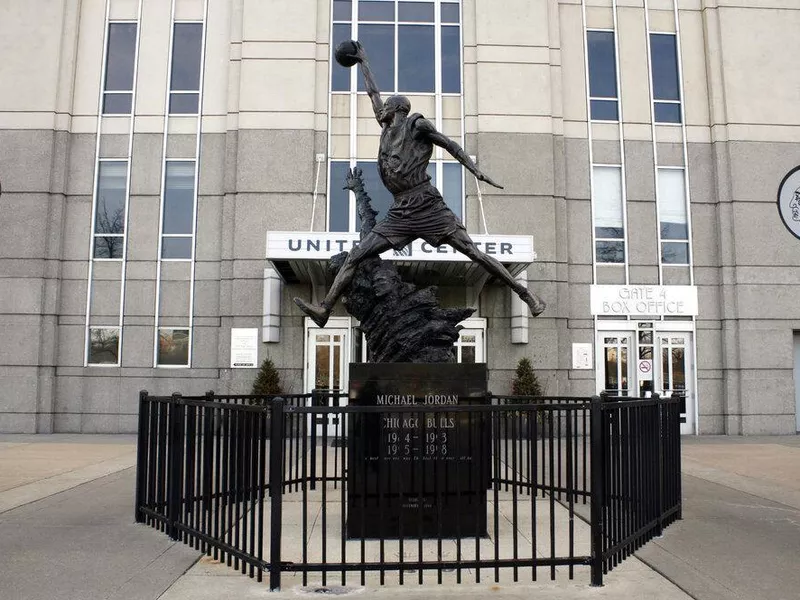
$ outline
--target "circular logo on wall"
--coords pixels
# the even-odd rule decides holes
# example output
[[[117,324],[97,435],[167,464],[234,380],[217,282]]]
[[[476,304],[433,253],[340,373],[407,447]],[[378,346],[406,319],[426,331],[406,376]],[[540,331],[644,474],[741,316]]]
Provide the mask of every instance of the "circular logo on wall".
[[[786,228],[796,237],[800,238],[800,166],[796,167],[786,175],[779,186],[777,199],[778,209],[780,215]]]

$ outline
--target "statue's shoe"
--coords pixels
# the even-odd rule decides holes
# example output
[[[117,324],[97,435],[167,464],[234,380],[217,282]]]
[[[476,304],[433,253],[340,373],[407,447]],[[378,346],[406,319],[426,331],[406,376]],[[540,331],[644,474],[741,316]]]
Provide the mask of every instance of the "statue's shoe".
[[[529,306],[532,316],[535,317],[545,311],[546,303],[533,292],[529,291],[520,294],[520,298]]]
[[[316,305],[309,303],[298,297],[294,297],[295,304],[316,324],[320,327],[324,327],[328,320],[330,313],[325,307]]]

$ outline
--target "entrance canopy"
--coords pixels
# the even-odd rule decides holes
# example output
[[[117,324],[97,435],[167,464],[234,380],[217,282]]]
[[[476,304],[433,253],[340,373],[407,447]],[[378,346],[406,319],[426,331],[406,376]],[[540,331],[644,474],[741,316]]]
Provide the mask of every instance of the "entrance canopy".
[[[359,233],[325,232],[288,232],[276,231],[266,233],[266,257],[285,283],[310,282],[314,284],[332,281],[333,275],[328,268],[328,260],[336,254],[351,250],[358,245]],[[399,251],[389,250],[380,256],[385,260],[390,260],[397,263],[402,273],[417,284],[460,285],[482,285],[486,271],[447,245],[435,247],[420,239]],[[480,250],[497,259],[515,276],[524,271],[535,259],[532,236],[520,235],[472,235],[473,239]]]

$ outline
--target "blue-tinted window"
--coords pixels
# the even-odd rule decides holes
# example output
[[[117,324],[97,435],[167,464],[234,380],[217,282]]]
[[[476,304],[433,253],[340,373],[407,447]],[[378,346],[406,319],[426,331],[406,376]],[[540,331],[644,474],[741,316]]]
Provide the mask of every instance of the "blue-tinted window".
[[[357,164],[358,168],[362,169],[362,174],[366,193],[370,196],[372,208],[378,212],[376,219],[379,221],[387,216],[388,211],[392,204],[394,199],[392,195],[384,186],[380,178],[377,167],[377,162],[371,161],[362,161]],[[357,219],[356,230],[360,229],[360,220]]]
[[[169,114],[197,114],[199,107],[199,92],[201,74],[203,23],[175,23],[174,31],[170,85]]]
[[[177,90],[194,91],[199,90],[201,61],[203,24],[199,23],[175,23],[174,28],[171,80],[170,90]]]
[[[394,78],[395,66],[394,43],[394,25],[359,25],[359,40],[365,48],[372,68],[376,78],[376,82],[380,90],[388,92],[395,89]],[[363,76],[358,75],[358,91],[365,91]]]
[[[102,113],[107,114],[130,114],[132,106],[132,96],[137,29],[136,23],[113,23],[109,24],[107,47],[106,67]]]
[[[103,101],[103,114],[130,114],[132,105],[132,93],[105,93]]]
[[[352,2],[349,0],[334,0],[333,5],[333,21],[350,21],[352,17]]]
[[[349,214],[351,198],[351,193],[343,188],[349,165],[348,161],[332,161],[330,169],[330,208],[329,231],[349,231]],[[361,169],[366,193],[370,196],[372,208],[378,212],[377,221],[385,218],[394,200],[393,196],[384,186],[380,179],[376,161],[361,161],[356,166]],[[462,217],[463,189],[462,184],[462,166],[457,163],[443,163],[443,184],[438,187],[448,207],[460,218]],[[437,186],[436,169],[435,163],[430,163],[427,170],[433,186]],[[356,212],[356,231],[360,230],[361,222]]]
[[[107,58],[105,80],[105,91],[131,91],[133,87],[133,79],[137,25],[133,23],[109,23]]]
[[[662,263],[667,264],[680,264],[684,265],[689,263],[689,251],[688,242],[662,242]]]
[[[459,23],[459,5],[455,3],[443,3],[441,6],[441,23]]]
[[[688,240],[688,227],[686,223],[674,223],[662,221],[660,224],[661,238],[665,240]]]
[[[170,161],[166,163],[162,234],[191,234],[194,226],[194,195],[195,164],[189,161]]]
[[[442,78],[442,93],[461,93],[461,52],[460,27],[441,27],[441,34]]]
[[[398,28],[398,88],[404,92],[431,92],[435,86],[435,64],[431,59],[434,55],[434,30],[433,26],[413,25],[403,25]]]
[[[441,4],[440,25],[441,82],[436,81],[436,49],[435,2],[379,0],[360,0],[357,6],[358,24],[351,23],[353,3],[335,0],[333,6],[333,23],[331,45],[331,90],[335,92],[350,91],[352,70],[337,65],[332,55],[341,41],[357,38],[365,48],[379,88],[384,94],[401,93],[434,93],[440,86],[443,93],[461,94],[462,55],[460,33],[460,5],[454,2]],[[360,75],[356,77],[359,92],[365,91],[363,79]]]
[[[462,218],[462,204],[463,200],[462,181],[462,166],[458,163],[443,163],[443,186],[440,190],[447,205],[455,214],[457,217]]]
[[[350,164],[346,161],[331,161],[330,165],[329,186],[330,191],[329,206],[329,231],[349,231],[349,214],[350,192],[343,188]]]
[[[653,87],[653,96],[655,100],[680,100],[676,38],[674,34],[650,34]]]
[[[398,20],[401,22],[413,22],[432,23],[434,20],[434,2],[399,2],[398,7]]]
[[[613,32],[601,31],[587,31],[587,38],[590,93],[590,97],[613,98],[617,97],[615,48]]]
[[[162,240],[162,250],[161,257],[164,259],[191,259],[192,254],[193,238],[189,237],[173,237],[165,236]]]
[[[103,161],[98,164],[98,181],[95,214],[93,257],[103,259],[118,259],[123,257],[125,241],[124,235],[126,222],[125,206],[126,202],[127,170],[127,161]]]
[[[127,178],[127,161],[104,161],[99,163],[97,198],[95,221],[95,233],[109,233],[120,234],[124,233],[125,223],[125,209]]]
[[[587,43],[589,74],[590,99],[590,114],[592,120],[605,120],[614,121],[618,120],[618,99],[615,45],[614,33],[607,31],[587,31]]]
[[[593,120],[599,120],[618,121],[618,104],[617,100],[590,100],[591,118]]]
[[[197,114],[199,107],[199,93],[174,93],[170,94],[169,107],[169,114]]]
[[[394,2],[380,1],[360,0],[358,4],[358,17],[359,21],[384,21],[393,22],[395,18],[395,9]]]
[[[668,102],[660,102],[656,101],[654,104],[654,112],[655,122],[660,123],[681,123],[681,107],[680,103]]]
[[[351,83],[351,69],[343,67],[333,58],[333,54],[340,43],[351,38],[351,24],[333,24],[333,37],[331,47],[332,54],[330,63],[332,71],[331,74],[331,87],[332,91],[349,91]]]

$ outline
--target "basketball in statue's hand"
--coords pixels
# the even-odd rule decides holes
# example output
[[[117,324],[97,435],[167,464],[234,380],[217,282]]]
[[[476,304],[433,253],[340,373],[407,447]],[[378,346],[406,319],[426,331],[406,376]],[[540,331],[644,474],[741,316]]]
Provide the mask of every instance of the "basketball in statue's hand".
[[[346,40],[339,44],[336,49],[334,55],[336,60],[341,66],[349,68],[360,62],[360,60],[357,55],[358,51],[358,47],[355,41],[351,40]]]

